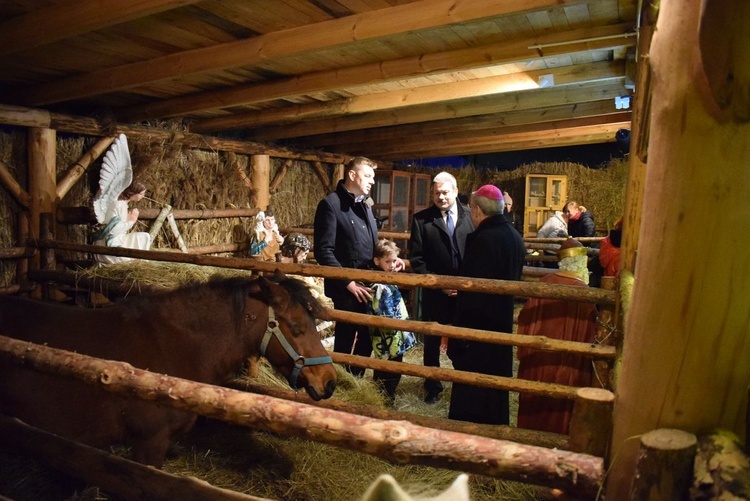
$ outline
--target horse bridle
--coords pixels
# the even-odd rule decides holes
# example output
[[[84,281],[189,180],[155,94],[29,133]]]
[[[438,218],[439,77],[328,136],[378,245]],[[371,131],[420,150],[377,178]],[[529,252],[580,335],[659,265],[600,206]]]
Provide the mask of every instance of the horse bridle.
[[[307,359],[296,352],[279,328],[279,322],[276,320],[273,308],[269,304],[268,311],[268,318],[267,329],[261,342],[260,349],[261,355],[265,356],[267,347],[273,334],[294,362],[294,368],[288,379],[287,379],[292,389],[297,390],[297,381],[299,374],[303,367],[332,363],[331,356],[316,357]]]

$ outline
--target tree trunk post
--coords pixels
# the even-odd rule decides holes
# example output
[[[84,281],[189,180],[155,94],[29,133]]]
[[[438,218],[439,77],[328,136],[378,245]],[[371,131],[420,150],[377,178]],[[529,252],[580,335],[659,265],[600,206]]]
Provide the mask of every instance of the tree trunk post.
[[[750,295],[750,262],[746,253],[750,245],[750,233],[736,230],[745,227],[750,213],[750,146],[750,101],[746,98],[750,82],[750,3],[740,0],[713,2],[663,0],[650,54],[653,92],[648,163],[643,198],[643,214],[648,214],[648,222],[641,227],[631,306],[627,313],[621,372],[618,380],[612,449],[619,452],[607,479],[607,498],[626,499],[635,468],[636,450],[629,438],[660,428],[676,428],[691,432],[718,427],[732,431],[744,440],[750,361],[747,299]]]
[[[256,191],[256,201],[255,206],[264,211],[267,210],[270,202],[270,156],[266,155],[251,155],[252,184]]]
[[[640,501],[668,501],[688,499],[688,494],[692,481],[693,465],[697,446],[697,439],[695,435],[677,429],[659,429],[644,434],[641,438],[637,460],[636,471],[628,499]]]
[[[30,227],[31,235],[35,238],[40,238],[40,217],[42,213],[55,213],[56,187],[56,131],[51,129],[31,128],[28,132],[29,193],[31,197],[30,216]],[[31,258],[31,267],[38,269],[40,265],[40,259],[38,255]]]
[[[569,433],[568,450],[585,453],[601,457],[606,456],[611,438],[613,409],[614,405],[614,394],[607,390],[599,388],[580,388],[576,393]]]

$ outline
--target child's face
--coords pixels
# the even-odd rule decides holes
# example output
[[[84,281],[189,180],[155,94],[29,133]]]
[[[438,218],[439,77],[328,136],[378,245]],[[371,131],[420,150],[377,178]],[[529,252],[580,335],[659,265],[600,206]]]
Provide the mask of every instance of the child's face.
[[[396,266],[398,258],[397,254],[392,252],[387,254],[380,258],[374,258],[374,264],[384,271],[391,272],[395,271]]]

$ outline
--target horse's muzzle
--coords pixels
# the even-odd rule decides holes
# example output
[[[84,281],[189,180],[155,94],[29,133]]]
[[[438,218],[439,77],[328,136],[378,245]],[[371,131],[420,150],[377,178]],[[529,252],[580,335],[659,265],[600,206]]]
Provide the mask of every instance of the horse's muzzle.
[[[325,386],[324,392],[322,395],[318,393],[316,389],[311,386],[308,386],[305,388],[309,396],[315,401],[319,401],[323,399],[327,399],[331,397],[335,391],[336,387],[336,380],[329,380]]]

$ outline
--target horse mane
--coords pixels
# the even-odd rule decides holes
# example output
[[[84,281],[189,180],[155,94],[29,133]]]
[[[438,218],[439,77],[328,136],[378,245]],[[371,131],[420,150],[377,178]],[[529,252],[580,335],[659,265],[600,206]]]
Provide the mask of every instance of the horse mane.
[[[313,318],[317,318],[321,316],[323,312],[323,308],[318,301],[312,294],[307,284],[301,280],[281,274],[277,275],[264,275],[264,278],[283,287],[290,295],[293,301],[301,305],[308,314]],[[211,287],[228,288],[238,291],[245,291],[248,286],[259,278],[235,277],[228,278],[216,277],[209,279],[208,285]]]
[[[117,302],[122,306],[138,304],[144,302],[158,301],[166,296],[183,295],[190,295],[198,293],[202,290],[231,290],[235,305],[241,304],[245,296],[249,294],[252,286],[259,278],[243,276],[227,277],[216,275],[203,282],[192,282],[181,286],[167,293],[146,294],[127,297]],[[297,302],[313,318],[320,318],[323,313],[323,307],[312,294],[307,284],[301,280],[284,275],[263,275],[268,280],[281,286],[289,293],[293,301]],[[263,297],[260,293],[252,295]]]

